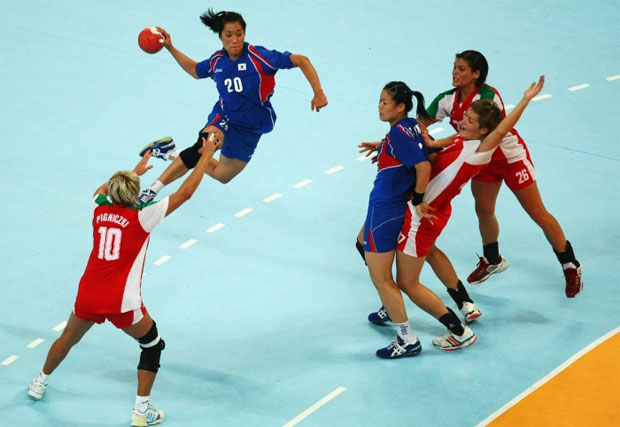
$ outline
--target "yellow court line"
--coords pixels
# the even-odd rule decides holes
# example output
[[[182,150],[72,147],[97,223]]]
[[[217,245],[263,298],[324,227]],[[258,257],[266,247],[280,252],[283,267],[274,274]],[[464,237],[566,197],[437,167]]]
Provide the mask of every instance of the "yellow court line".
[[[620,426],[620,328],[616,328],[606,339],[579,357],[567,366],[496,418],[491,417],[489,424],[480,423],[491,427],[599,427]]]

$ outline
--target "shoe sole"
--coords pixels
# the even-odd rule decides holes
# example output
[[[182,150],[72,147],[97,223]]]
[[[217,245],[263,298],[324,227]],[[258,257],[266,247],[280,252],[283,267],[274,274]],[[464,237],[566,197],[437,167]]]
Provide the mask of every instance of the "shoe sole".
[[[381,356],[378,354],[376,354],[377,357],[386,360],[391,360],[403,358],[408,357],[413,357],[419,354],[422,350],[421,345],[420,348],[417,350],[411,353],[404,354],[399,356],[389,357],[385,357]]]
[[[477,281],[469,281],[469,277],[468,279],[468,283],[473,284],[479,284],[487,280],[490,276],[494,274],[498,274],[506,270],[510,265],[508,261],[506,259],[506,263],[505,267],[501,268],[501,267],[491,272],[487,272],[489,273],[481,279]]]
[[[467,323],[471,323],[472,322],[481,316],[482,316],[482,312],[477,312],[473,313],[469,314],[471,315],[465,316],[465,320]]]
[[[473,339],[470,340],[457,347],[450,347],[446,348],[437,346],[433,343],[434,346],[439,349],[445,351],[454,351],[470,346],[476,342],[477,340],[477,335],[474,335]]]
[[[155,144],[160,143],[169,143],[173,141],[173,138],[169,136],[153,141],[148,144],[139,152],[139,156],[142,157],[146,152],[149,149]]]
[[[44,394],[36,394],[33,392],[29,390],[28,392],[28,396],[37,401],[42,399],[43,395]]]
[[[383,326],[387,324],[387,323],[391,321],[392,320],[380,321],[375,321],[369,320],[369,322],[375,325],[379,326]]]

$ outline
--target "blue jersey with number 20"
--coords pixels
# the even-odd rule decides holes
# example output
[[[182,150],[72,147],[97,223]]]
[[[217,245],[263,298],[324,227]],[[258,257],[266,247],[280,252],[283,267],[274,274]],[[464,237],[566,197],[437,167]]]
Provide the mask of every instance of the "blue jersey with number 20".
[[[224,49],[217,51],[208,59],[198,63],[196,67],[196,73],[199,78],[211,78],[215,81],[220,97],[213,110],[228,119],[229,123],[234,126],[255,133],[264,134],[272,130],[276,120],[276,114],[270,102],[275,86],[275,75],[278,69],[289,69],[293,67],[289,52],[280,52],[259,46],[250,45],[246,42],[241,56],[236,60],[231,60]]]

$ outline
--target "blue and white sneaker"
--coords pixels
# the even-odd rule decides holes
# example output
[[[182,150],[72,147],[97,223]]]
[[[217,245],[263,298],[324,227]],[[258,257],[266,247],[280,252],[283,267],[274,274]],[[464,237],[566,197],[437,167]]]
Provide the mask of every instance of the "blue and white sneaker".
[[[152,157],[159,158],[165,160],[172,160],[178,156],[180,152],[176,147],[172,137],[168,136],[151,142],[144,147],[139,153],[140,157],[144,156],[144,155],[149,149],[152,153]]]
[[[157,409],[149,404],[146,412],[142,413],[134,409],[132,412],[131,426],[134,427],[147,427],[147,426],[159,424],[165,420],[165,413]]]
[[[144,190],[143,190],[138,199],[139,203],[139,205],[143,205],[148,203],[154,200],[157,195],[157,193],[149,188],[148,188]]]
[[[382,348],[376,351],[376,355],[381,358],[388,359],[395,359],[405,357],[411,357],[415,356],[420,353],[422,349],[420,341],[416,338],[416,342],[411,344],[407,344],[397,335],[389,346]]]
[[[373,312],[368,315],[368,320],[372,323],[378,325],[383,325],[387,322],[391,321],[391,319],[384,306],[380,306],[382,307],[376,312]]]

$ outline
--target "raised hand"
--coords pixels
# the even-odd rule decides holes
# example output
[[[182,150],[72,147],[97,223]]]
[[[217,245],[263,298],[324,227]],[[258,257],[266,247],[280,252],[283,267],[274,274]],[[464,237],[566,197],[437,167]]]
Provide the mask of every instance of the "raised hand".
[[[530,100],[540,93],[544,85],[545,80],[545,76],[541,75],[538,82],[537,83],[533,82],[531,84],[528,88],[524,93],[524,98]]]
[[[151,151],[149,149],[143,156],[142,158],[132,171],[136,173],[136,174],[140,176],[147,172],[147,171],[153,167],[152,165],[148,165],[148,161],[149,161],[152,155]]]

